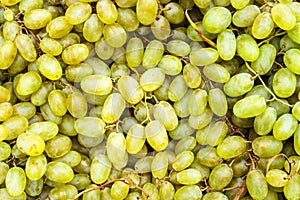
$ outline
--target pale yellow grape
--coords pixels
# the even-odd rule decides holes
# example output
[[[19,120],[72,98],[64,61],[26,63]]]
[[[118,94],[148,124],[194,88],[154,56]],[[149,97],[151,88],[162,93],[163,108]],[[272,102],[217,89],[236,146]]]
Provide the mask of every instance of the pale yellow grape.
[[[145,133],[147,140],[147,141],[152,148],[157,151],[160,151],[166,148],[169,142],[167,133],[165,128],[162,123],[157,120],[153,120],[146,125],[145,129]]]
[[[92,12],[92,8],[89,3],[77,2],[75,3],[74,3],[68,7],[65,13],[66,21],[70,24],[75,25],[80,24],[86,21],[90,16]]]
[[[26,177],[25,173],[23,169],[19,167],[13,167],[8,170],[7,175],[5,181],[5,185],[8,193],[12,196],[18,196],[22,194],[24,192],[26,184]]]
[[[34,30],[40,29],[45,27],[52,19],[52,15],[51,14],[48,10],[44,9],[34,9],[28,12],[25,12],[24,17],[24,25],[28,28]]]
[[[33,180],[39,180],[45,174],[47,166],[47,160],[45,155],[42,154],[38,156],[31,156],[27,159],[25,167],[25,172],[28,179]]]
[[[38,69],[42,75],[51,80],[58,80],[62,75],[62,68],[60,64],[56,58],[52,55],[48,54],[44,54],[38,58],[37,61]]]
[[[30,156],[37,156],[43,153],[45,149],[45,143],[43,139],[40,136],[33,133],[24,133],[17,137],[17,145],[19,150],[26,154]]]

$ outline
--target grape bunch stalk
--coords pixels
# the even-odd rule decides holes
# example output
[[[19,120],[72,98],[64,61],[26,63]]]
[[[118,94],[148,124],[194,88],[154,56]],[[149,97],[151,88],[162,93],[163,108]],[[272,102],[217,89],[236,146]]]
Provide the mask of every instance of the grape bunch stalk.
[[[300,198],[300,2],[296,0],[0,0],[0,199],[11,200],[204,200],[296,200]]]

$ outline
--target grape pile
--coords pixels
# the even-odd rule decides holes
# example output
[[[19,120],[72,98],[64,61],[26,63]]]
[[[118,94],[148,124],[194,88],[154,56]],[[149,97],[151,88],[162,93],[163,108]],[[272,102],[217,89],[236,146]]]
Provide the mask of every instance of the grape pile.
[[[244,200],[300,200],[300,2],[289,0],[87,0],[1,0],[0,9],[0,199],[11,200],[73,200],[77,199],[88,200]]]

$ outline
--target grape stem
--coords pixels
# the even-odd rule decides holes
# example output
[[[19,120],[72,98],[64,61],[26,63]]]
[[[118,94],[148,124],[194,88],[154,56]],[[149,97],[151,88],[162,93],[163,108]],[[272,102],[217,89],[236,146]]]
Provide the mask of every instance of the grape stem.
[[[188,13],[189,9],[188,8],[185,12],[186,17],[188,21],[193,28],[201,38],[204,41],[213,47],[216,48],[216,44],[205,36],[197,26],[192,20],[189,15]]]
[[[260,73],[258,73],[251,68],[247,62],[245,62],[245,64],[248,70],[255,74],[255,75],[260,81],[267,91],[270,93],[274,100],[279,101],[279,102],[292,108],[294,106],[289,104],[290,103],[285,102],[277,97],[272,91],[270,88],[268,88],[259,74]]]

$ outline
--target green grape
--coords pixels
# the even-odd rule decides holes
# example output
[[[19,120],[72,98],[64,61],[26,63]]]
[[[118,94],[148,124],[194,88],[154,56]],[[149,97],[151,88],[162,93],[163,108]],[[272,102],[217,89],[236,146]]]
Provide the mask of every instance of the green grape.
[[[209,6],[211,2],[211,0],[193,0],[197,7],[201,8],[205,8],[209,7]]]
[[[67,108],[69,112],[71,115],[72,116],[76,118],[84,117],[86,115],[87,111],[87,103],[85,97],[81,94],[83,93],[77,92],[73,92],[73,93],[68,95],[67,98]]]
[[[169,135],[172,139],[177,140],[179,140],[183,138],[184,136],[188,136],[193,134],[195,130],[189,126],[188,121],[188,119],[181,119],[180,121],[179,119],[179,123],[177,127],[177,128],[172,131],[169,131]]]
[[[137,30],[139,26],[139,22],[137,18],[136,14],[132,9],[128,8],[123,8],[119,7],[118,10],[118,14],[117,23],[118,23],[124,27],[124,28],[127,32],[131,32]]]
[[[41,194],[44,188],[43,189],[44,185],[44,181],[41,177],[41,179],[35,181],[28,179],[26,180],[26,184],[25,191],[27,195],[32,196],[37,196]]]
[[[233,174],[234,174],[233,177],[239,178],[248,173],[249,169],[247,165],[247,161],[244,159],[238,159],[232,164],[231,168],[232,166]]]
[[[108,44],[104,39],[103,36],[102,38],[95,42],[95,51],[99,58],[103,59],[101,60],[106,60],[110,59],[113,55],[114,51],[114,48],[109,45]],[[102,50],[105,49],[105,51]]]
[[[226,29],[219,33],[217,37],[217,45],[216,47],[218,51],[220,57],[224,60],[231,60],[234,56],[236,52],[236,38],[234,34],[230,29]]]
[[[266,179],[264,175],[261,171],[257,170],[253,170],[249,172],[248,173],[246,179],[246,186],[249,193],[252,198],[257,199],[263,199],[267,196],[268,190],[268,185]]]
[[[19,167],[11,167],[8,171],[5,180],[5,184],[8,194],[12,196],[17,196],[22,195],[23,191],[24,192],[26,184],[26,177],[25,173],[23,169]]]
[[[180,4],[173,2],[169,2],[171,3],[166,4],[164,8],[165,8],[164,12],[164,16],[167,18],[170,23],[175,24],[179,24],[184,21],[185,17],[184,14],[184,10],[182,6],[182,4]]]
[[[164,126],[167,131],[171,131],[175,129],[178,125],[178,119],[174,109],[171,105],[171,104],[166,101],[160,101],[158,104],[154,105],[153,110],[153,115],[155,119],[161,122]]]
[[[7,102],[11,99],[11,95],[10,91],[6,88],[2,86],[0,86],[0,102],[3,103],[3,102]],[[3,119],[2,121],[4,121]]]
[[[218,51],[215,49],[209,47],[207,48],[198,48],[194,50],[191,51],[189,56],[191,64],[195,65],[196,66],[202,66],[211,64],[217,61],[219,57]]]
[[[266,173],[266,180],[268,184],[274,187],[283,187],[287,184],[289,176],[288,175],[285,171],[278,169],[272,169],[267,172]]]
[[[271,107],[267,107],[265,111],[259,115],[255,117],[254,122],[254,128],[255,132],[259,135],[266,135],[271,132],[275,123],[277,119],[277,113],[276,109]]]
[[[2,37],[6,40],[14,41],[16,37],[19,34],[20,30],[20,26],[17,22],[13,20],[14,21],[6,21],[3,25],[3,35]]]
[[[281,116],[281,115],[289,112],[290,111],[290,107],[289,106],[284,104],[279,101],[270,101],[272,102],[268,102],[268,106],[271,107],[275,108],[275,109],[277,112],[277,116]],[[287,100],[285,99],[280,99],[284,102],[287,103]]]
[[[29,71],[31,72],[27,72],[21,76],[16,86],[16,92],[21,95],[29,95],[35,92],[41,87],[42,81],[41,77],[40,76],[37,72],[33,71]]]
[[[290,167],[290,163],[286,160],[285,159],[284,167],[285,171],[289,173],[294,174],[299,166],[300,162],[298,161],[300,161],[300,157],[298,156],[291,156],[287,159],[289,159],[289,161],[294,163],[296,164],[291,165],[291,169]],[[295,134],[299,134],[297,133],[299,132],[295,133]]]
[[[96,7],[96,11],[97,15],[102,22],[106,24],[111,24],[115,22],[117,20],[118,16],[118,12],[116,7],[112,1],[110,0],[100,0],[99,2],[98,0]]]
[[[203,41],[201,37],[200,37],[195,29],[190,25],[187,28],[186,33],[188,38],[193,41],[197,41],[201,42]],[[211,40],[215,39],[217,36],[217,34],[209,33],[204,27],[201,21],[197,21],[199,22],[195,22],[195,24],[201,31],[204,36]],[[195,43],[198,44],[199,46],[199,43]],[[201,44],[200,46],[202,47]],[[192,45],[190,46],[192,47]],[[194,48],[190,48],[192,49]]]
[[[0,142],[6,139],[8,135],[8,130],[5,126],[1,124],[0,127]]]
[[[218,155],[217,150],[217,149],[213,147],[208,146],[201,149],[199,150],[196,156],[198,161],[204,166],[207,167],[212,168],[218,165],[222,162],[222,158]]]
[[[109,76],[101,75],[93,74],[95,75],[90,75],[83,77],[80,83],[81,89],[85,92],[89,94],[98,95],[105,95],[109,94],[112,90],[112,81]]]
[[[81,134],[78,134],[77,139],[80,145],[84,146],[82,147],[90,148],[96,146],[101,143],[104,139],[104,135],[97,137],[91,137],[85,136]]]
[[[64,36],[58,40],[61,45],[62,45],[63,49],[64,49],[70,46],[71,45],[80,43],[81,39],[79,35],[76,33],[71,33],[73,32],[69,33],[68,33]]]
[[[118,93],[113,93],[108,96],[104,103],[101,115],[104,122],[108,123],[112,123],[120,119],[120,118],[122,114],[125,109],[125,101],[122,96]]]
[[[183,186],[176,191],[174,196],[174,200],[195,200],[202,199],[202,192],[199,186],[197,185],[186,185],[188,186]]]
[[[165,74],[172,76],[178,75],[182,70],[182,64],[179,58],[175,56],[171,55],[163,55],[161,59],[158,64],[158,67],[162,69]],[[157,52],[148,52],[151,53],[149,56],[154,53],[158,55],[158,49]],[[147,50],[146,48],[145,55]],[[153,64],[152,66],[154,67]],[[150,62],[149,60],[148,62]],[[144,58],[145,60],[145,57]]]
[[[154,22],[157,15],[158,9],[158,4],[156,0],[137,0],[136,6],[136,10],[137,18],[141,24],[145,25],[149,25],[153,23]]]
[[[188,86],[188,87],[192,88],[196,88],[200,86],[201,82],[201,78],[202,76],[200,71],[199,68],[189,63],[190,64],[186,64],[183,68],[183,77],[185,81]]]
[[[7,136],[6,140],[12,140],[17,138],[20,134],[24,133],[28,126],[28,120],[23,116],[13,116],[11,117],[2,123],[2,125],[3,125],[7,128],[8,132],[8,136]]]
[[[265,98],[259,95],[251,95],[240,100],[234,105],[233,110],[234,115],[235,115],[240,118],[249,118],[257,116],[261,114],[265,111],[266,107],[266,103]]]
[[[273,128],[273,134],[274,138],[281,141],[282,140],[286,140],[293,135],[297,127],[298,123],[297,119],[295,117],[294,118],[292,114],[287,113],[282,115],[275,121]]]
[[[25,34],[19,34],[15,39],[15,43],[18,50],[18,51],[26,61],[31,62],[35,61],[37,56],[37,53],[33,43],[29,36]]]
[[[276,72],[275,73],[272,83],[272,87],[274,92],[277,96],[281,98],[285,98],[289,97],[295,92],[296,86],[296,77],[294,73],[287,68],[284,68],[280,69]]]
[[[88,187],[91,183],[90,176],[87,174],[75,174],[74,177],[70,183],[69,181],[69,184],[74,185],[78,190],[82,190]]]
[[[62,133],[69,136],[73,136],[77,135],[77,133],[74,127],[74,125],[75,121],[73,117],[68,114],[65,114],[62,118],[62,120],[60,124],[59,125],[59,129],[60,133]],[[44,140],[46,140],[45,137]]]
[[[141,102],[139,103],[135,106],[133,114],[135,118],[138,122],[142,122],[146,120],[147,120],[147,113],[148,111],[149,109],[149,113],[151,117],[152,113],[153,104],[152,106],[152,104],[147,102],[147,104],[145,104]],[[145,106],[148,106],[148,110],[147,110],[147,107]]]
[[[0,184],[4,183],[6,176],[7,173],[9,169],[9,165],[4,162],[0,162]]]
[[[71,139],[64,135],[60,134],[51,139],[46,142],[45,151],[50,158],[57,158],[63,156],[68,153],[71,149],[72,145]]]
[[[53,56],[49,54],[44,54],[38,58],[37,61],[38,69],[41,74],[47,78],[51,80],[57,80],[61,78],[62,74],[62,68],[60,64],[57,59]]]
[[[40,43],[40,47],[41,49],[44,53],[49,54],[53,56],[57,56],[61,54],[62,50],[62,45],[56,40],[49,37],[46,37],[42,39]]]
[[[170,36],[171,30],[170,28],[170,24],[167,18],[161,15],[160,15],[156,17],[154,22],[151,25],[151,30],[156,39],[160,40],[164,40],[168,38]]]
[[[271,44],[264,44],[259,48],[260,54],[258,58],[253,62],[251,64],[252,69],[253,69],[258,73],[261,75],[265,75],[266,74],[270,71],[275,60],[276,55],[276,51],[275,47]]]
[[[60,183],[65,183],[69,182],[73,179],[74,175],[74,173],[71,167],[66,164],[62,162],[54,161],[52,161],[47,164],[47,168],[45,174],[46,177],[51,181],[57,182]]]
[[[259,39],[264,39],[268,37],[270,35],[274,28],[274,23],[271,14],[268,12],[263,12],[259,14],[258,14],[254,20],[253,23],[251,31],[254,38]]]
[[[126,76],[130,75],[130,70],[126,64],[117,64],[116,62],[112,64],[111,69],[111,74],[112,72],[111,77],[113,78]]]
[[[206,91],[202,89],[194,89],[192,93],[190,97],[189,96],[188,105],[188,110],[191,116],[192,115],[199,115],[203,113],[207,105],[208,99],[208,95]]]
[[[76,151],[72,150],[71,150],[63,156],[60,157],[55,159],[55,161],[62,162],[66,163],[67,164],[72,167],[74,167],[80,163],[81,159],[80,153]]]
[[[298,125],[294,133],[294,138],[293,136],[294,140],[294,149],[297,154],[300,155],[300,142],[299,144],[300,138],[300,129],[299,125]]]
[[[274,22],[278,27],[284,30],[291,30],[296,24],[296,18],[292,10],[286,4],[282,3],[278,3],[274,5],[271,10],[271,15]]]
[[[223,7],[213,7],[206,12],[203,18],[203,25],[206,30],[211,33],[219,33],[224,30],[230,25],[231,21],[231,14],[229,10],[227,8]]]
[[[14,61],[16,56],[17,56],[17,47],[15,43],[9,40],[4,40],[0,45],[0,69],[3,70],[4,70],[10,67]]]
[[[209,127],[206,139],[207,144],[209,144],[211,146],[216,146],[222,143],[222,142],[226,136],[228,131],[228,127],[226,123],[221,121],[219,121],[215,123],[209,126]]]
[[[221,83],[225,83],[229,81],[230,79],[230,75],[226,68],[219,64],[214,63],[212,64],[211,64],[204,66],[203,71],[204,75],[209,79],[215,82]]]
[[[52,83],[48,81],[44,81],[38,90],[32,94],[31,95],[31,100],[32,104],[36,106],[40,106],[48,102],[48,98],[49,93],[53,90],[53,85]]]
[[[54,188],[50,190],[49,194],[49,198],[54,200],[63,199],[70,199],[77,195],[78,193],[78,191],[75,186],[74,186],[70,184],[65,184],[63,185],[58,187],[54,187]]]
[[[93,190],[91,191],[90,191],[86,193],[83,194],[82,199],[85,200],[96,199],[100,199],[100,190]],[[97,187],[97,185],[93,184],[88,185],[85,189],[88,189]]]
[[[176,156],[172,164],[172,168],[177,171],[181,171],[187,168],[191,165],[194,160],[194,156],[193,152],[189,151],[184,151],[179,154],[177,155]]]
[[[2,0],[1,3],[5,6],[12,6],[17,4],[22,0]]]
[[[159,199],[159,193],[157,188],[155,184],[149,182],[149,183],[144,184],[142,188],[143,189],[142,192],[142,200],[155,200]]]
[[[123,98],[127,101],[132,104],[136,104],[140,101],[141,101],[144,95],[143,91],[140,85],[139,84],[133,77],[129,76],[122,76],[118,81],[118,89]]]
[[[296,21],[299,22],[300,20],[300,6],[299,2],[291,2],[287,3],[288,7],[292,10],[296,18]]]
[[[43,139],[39,135],[32,133],[24,133],[20,135],[19,135],[16,142],[17,142],[17,146],[20,151],[30,156],[37,156],[43,153],[45,149],[45,143]]]
[[[175,193],[175,189],[173,185],[173,184],[168,181],[164,181],[159,187],[159,195],[160,199],[169,200],[173,200]]]
[[[167,51],[176,56],[182,57],[187,56],[190,52],[190,46],[185,42],[181,40],[170,40],[172,41],[168,42],[166,47],[167,49]]]
[[[44,9],[33,9],[28,12],[25,12],[23,22],[24,20],[24,25],[28,28],[34,30],[40,29],[46,27],[47,24],[51,21],[52,17],[51,13],[48,10]]]
[[[166,176],[168,167],[168,156],[166,152],[158,152],[154,157],[151,166],[151,170],[152,176],[156,178],[160,178],[160,179]]]
[[[111,23],[113,24],[106,24],[104,27],[103,31],[103,35],[104,39],[108,44],[109,45],[115,48],[121,47],[122,46],[126,43],[127,37],[126,31],[125,30],[120,24],[116,23]]]
[[[21,11],[28,12],[34,9],[37,9],[42,8],[43,4],[43,1],[39,0],[32,1],[30,0],[24,0],[20,2],[19,5],[19,10]]]
[[[286,185],[285,185],[283,190],[284,194],[284,196],[288,199],[298,199],[300,196],[300,189],[299,191],[300,185],[299,186],[300,180],[300,175],[298,174],[294,174],[296,175],[291,176],[289,180]]]
[[[268,136],[263,136],[255,138],[252,143],[252,146],[254,154],[260,157],[271,157],[281,152],[283,146],[282,142],[277,140],[272,136],[266,135]]]
[[[237,9],[238,10],[242,9],[248,5],[250,1],[248,0],[230,0],[230,2],[233,8]]]
[[[11,153],[11,147],[6,142],[2,142],[1,140],[0,145],[0,150],[1,152],[0,161],[3,161],[9,158]]]
[[[17,54],[14,61],[8,69],[8,72],[12,74],[17,74],[23,71],[28,65],[28,61],[25,60],[20,53],[17,53]]]
[[[80,43],[82,44],[74,44],[64,49],[61,56],[64,63],[71,65],[72,64],[78,64],[86,59],[89,53],[89,49],[88,49],[87,45]]]
[[[40,111],[42,116],[44,119],[44,120],[53,122],[57,124],[57,125],[61,123],[62,119],[62,117],[58,116],[55,115],[52,111],[48,103],[45,104],[40,107]]]
[[[13,106],[13,115],[20,115],[26,117],[28,119],[32,118],[36,113],[36,109],[35,105],[31,104],[33,103],[27,102],[21,102],[19,103],[18,103],[14,105]]]
[[[45,141],[49,140],[56,136],[57,135],[59,130],[57,124],[53,122],[49,121],[40,121],[42,122],[37,122],[32,124],[27,128],[26,132],[33,133],[39,136]]]
[[[155,150],[158,151],[160,151],[166,148],[169,142],[168,137],[166,130],[164,126],[161,122],[157,120],[153,120],[148,123],[145,128],[145,135],[147,139],[148,144]]]
[[[47,160],[45,156],[45,155],[42,154],[38,156],[31,156],[27,159],[26,163],[25,168],[26,177],[31,180],[38,180],[42,178],[46,171],[47,165]]]
[[[283,36],[280,40],[279,47],[283,49],[285,52],[291,49],[296,49],[300,47],[299,44],[295,43],[288,35]]]
[[[188,123],[191,128],[196,129],[201,129],[207,126],[211,121],[213,117],[213,113],[210,108],[206,107],[206,108],[202,114],[194,116],[190,116],[188,120]]]
[[[68,34],[72,30],[73,26],[74,25],[69,24],[67,21],[65,16],[60,16],[53,19],[47,24],[46,29],[46,30],[50,37],[54,39],[58,39],[62,38]]]
[[[184,151],[191,151],[195,148],[196,144],[196,139],[194,137],[190,136],[185,136],[179,140],[175,147],[175,154],[178,154]]]
[[[101,37],[103,33],[104,24],[103,23],[98,17],[97,14],[91,14],[88,19],[84,22],[83,29],[83,37],[89,42],[94,42],[98,41]],[[79,14],[78,16],[80,16]]]
[[[89,65],[93,68],[94,74],[105,75],[110,77],[111,75],[111,70],[107,64],[105,62],[98,58],[94,57],[88,57],[84,62],[84,63]]]
[[[144,52],[142,64],[146,69],[152,68],[159,64],[159,63],[162,59],[164,51],[164,47],[162,43],[158,40],[151,40],[146,47]],[[179,67],[180,66],[180,62],[175,58],[173,57],[165,56],[165,63],[164,65],[167,67],[167,63],[173,61],[171,60],[177,61],[174,63],[177,63]],[[168,71],[169,71],[169,67],[165,70]],[[175,74],[175,75],[179,73],[179,72]],[[166,58],[170,58],[168,59],[166,59]],[[181,69],[178,70],[181,71]],[[171,59],[172,58],[174,59]]]
[[[212,123],[209,124],[209,125],[201,129],[197,130],[196,134],[196,138],[197,142],[201,145],[207,145],[208,143],[207,144],[207,139],[209,132],[209,131],[211,127]]]
[[[289,70],[294,73],[298,75],[300,74],[300,71],[298,69],[300,66],[298,61],[300,61],[299,58],[300,60],[300,50],[298,49],[289,49],[284,55],[283,60],[284,58],[284,63]]]
[[[122,163],[124,159],[124,158],[127,154],[126,149],[126,143],[124,135],[121,133],[119,133],[113,132],[109,134],[107,141],[107,155],[109,160],[114,164]]]
[[[141,158],[135,163],[134,168],[136,172],[141,173],[146,173],[151,172],[151,167],[154,157],[155,156],[145,156]]]
[[[17,196],[13,196],[8,193],[7,188],[1,188],[0,191],[0,197],[7,200],[26,200],[26,194],[27,193],[23,192],[19,195]]]
[[[221,157],[225,159],[228,159],[236,157],[240,155],[244,152],[246,151],[246,145],[245,141],[242,137],[238,136],[227,136],[217,147],[217,154]]]
[[[127,43],[126,50],[126,58],[128,67],[136,67],[140,65],[142,63],[144,50],[144,46],[142,40],[139,38],[133,37],[135,38],[130,38]]]
[[[258,6],[254,5],[247,5],[246,7],[242,8],[242,9],[237,11],[233,14],[232,21],[235,26],[240,27],[248,27],[252,25],[256,17],[260,14],[260,10]]]
[[[67,105],[66,100],[67,102],[67,98],[65,94],[65,93],[60,90],[54,90],[50,92],[48,96],[48,103],[53,113],[58,116],[62,116],[66,114],[67,110]]]
[[[297,36],[299,35],[300,29],[300,22],[297,22],[293,29],[287,31],[288,36],[292,39],[291,40],[298,44],[300,44],[300,41],[298,37]]]
[[[246,61],[252,62],[258,59],[259,55],[259,49],[257,43],[252,36],[251,36],[247,34],[242,34],[237,37],[237,52],[240,57]]]
[[[74,25],[80,24],[86,21],[90,16],[92,12],[92,8],[89,3],[77,2],[72,4],[67,8],[67,9],[65,13],[65,18],[68,23]]]
[[[179,75],[175,77],[171,83],[168,89],[168,96],[171,101],[176,102],[177,102],[183,98],[186,93],[188,89],[188,87],[185,82],[183,75]]]
[[[147,70],[141,75],[140,80],[140,85],[144,91],[149,92],[153,91],[159,88],[163,83],[165,79],[165,74],[161,68],[159,68],[155,67]]]
[[[117,181],[112,184],[110,193],[112,198],[115,199],[125,199],[127,196],[129,192],[129,186],[128,184],[123,182],[124,181]]]
[[[220,192],[210,192],[206,193],[203,197],[202,200],[208,200],[213,199],[224,200],[228,200],[228,197],[224,194]]]
[[[101,184],[105,182],[108,178],[110,174],[112,165],[110,161],[106,155],[99,154],[97,157],[92,160],[90,172],[90,176],[92,181],[97,184]]]
[[[222,116],[226,115],[226,114],[228,110],[227,100],[225,95],[223,91],[222,90],[218,88],[214,88],[214,89],[209,90],[208,95],[208,103],[211,110],[214,114],[218,116]]]
[[[177,180],[180,184],[187,185],[192,185],[196,184],[200,182],[202,178],[202,176],[201,172],[196,169],[190,168],[182,171],[178,172],[177,176]]]

